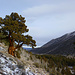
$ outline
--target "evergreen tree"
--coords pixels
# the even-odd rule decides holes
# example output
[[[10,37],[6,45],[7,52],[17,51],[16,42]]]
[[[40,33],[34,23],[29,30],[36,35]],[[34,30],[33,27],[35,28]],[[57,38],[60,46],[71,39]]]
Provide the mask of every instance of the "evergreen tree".
[[[25,18],[20,15],[17,14],[19,13],[11,13],[11,15],[6,15],[5,18],[1,18],[0,16],[0,32],[2,32],[6,37],[9,41],[9,44],[8,53],[14,56],[14,53],[15,49],[19,48],[24,44],[31,46],[32,46],[32,49],[35,45],[36,47],[36,41],[32,39],[32,37],[28,35],[23,35],[23,33],[25,33],[29,31],[29,29],[27,29],[27,26],[25,24],[26,21]],[[17,44],[17,45],[15,48],[13,44],[14,44],[15,41]]]

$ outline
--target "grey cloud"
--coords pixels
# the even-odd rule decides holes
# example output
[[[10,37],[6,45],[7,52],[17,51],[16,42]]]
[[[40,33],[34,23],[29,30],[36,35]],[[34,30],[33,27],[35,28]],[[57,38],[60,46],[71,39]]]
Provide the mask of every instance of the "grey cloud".
[[[61,13],[68,12],[75,11],[75,7],[74,9],[75,5],[68,3],[62,3],[60,4],[46,4],[38,6],[35,6],[27,9],[22,12],[23,14],[24,15],[28,17],[34,17],[43,16],[48,14],[57,13]]]
[[[58,4],[46,4],[39,6],[35,6],[27,9],[22,12],[23,15],[27,17],[27,21],[33,22],[32,21],[36,20],[35,22],[31,23],[30,24],[29,29],[30,27],[30,31],[29,34],[33,36],[36,41],[38,46],[41,46],[46,43],[52,39],[54,38],[52,37],[56,37],[56,38],[61,35],[62,35],[66,32],[73,31],[71,30],[75,29],[74,24],[75,26],[75,20],[74,22],[75,18],[75,4],[70,2],[64,3],[65,2]],[[56,35],[57,34],[59,35]]]

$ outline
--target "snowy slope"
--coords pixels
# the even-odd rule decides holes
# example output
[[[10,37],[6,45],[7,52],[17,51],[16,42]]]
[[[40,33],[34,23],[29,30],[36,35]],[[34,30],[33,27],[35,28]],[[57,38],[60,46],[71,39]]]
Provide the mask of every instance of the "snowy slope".
[[[0,53],[0,75],[37,75],[35,74],[34,73],[29,71],[29,68],[25,69],[24,67],[26,66],[21,63],[23,62],[20,63],[19,59],[18,61],[13,58],[15,57],[11,58],[13,57],[10,57],[10,55],[7,56],[1,52]],[[0,50],[3,50],[2,46],[1,48],[0,46]]]

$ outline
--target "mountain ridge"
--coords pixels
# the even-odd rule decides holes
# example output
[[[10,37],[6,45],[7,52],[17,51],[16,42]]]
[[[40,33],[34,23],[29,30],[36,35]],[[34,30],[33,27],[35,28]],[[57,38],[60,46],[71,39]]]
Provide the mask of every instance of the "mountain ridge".
[[[53,39],[47,43],[42,46],[42,47],[31,50],[32,53],[37,54],[53,54],[66,55],[70,55],[68,54],[73,55],[75,55],[74,44],[73,44],[75,41],[75,30],[74,32],[68,33],[62,36],[55,39]]]

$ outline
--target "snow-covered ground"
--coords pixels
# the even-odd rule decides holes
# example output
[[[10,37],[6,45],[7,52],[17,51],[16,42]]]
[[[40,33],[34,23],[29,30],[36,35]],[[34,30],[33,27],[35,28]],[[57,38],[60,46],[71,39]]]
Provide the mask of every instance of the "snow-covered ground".
[[[23,50],[22,49],[21,58],[20,59],[16,58],[9,54],[8,53],[8,47],[6,46],[4,45],[6,44],[0,43],[0,75],[49,75],[49,73],[44,70],[46,69],[38,68],[34,65],[33,66],[34,61],[30,60],[26,60],[31,56]],[[35,59],[36,59],[36,58],[35,57]]]
[[[2,53],[0,51],[0,75],[37,75],[35,74],[34,73],[29,71],[29,68],[25,69],[24,66],[21,65],[17,63],[17,61],[13,59],[13,58],[8,56],[8,57]],[[3,50],[2,46],[1,48],[0,46],[0,50]]]

